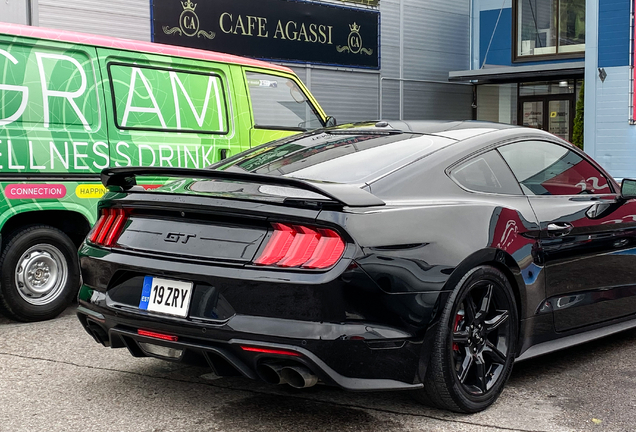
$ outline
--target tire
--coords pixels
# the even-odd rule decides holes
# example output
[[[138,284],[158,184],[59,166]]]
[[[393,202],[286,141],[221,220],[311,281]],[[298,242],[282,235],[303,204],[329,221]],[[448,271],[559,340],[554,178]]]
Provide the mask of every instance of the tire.
[[[518,333],[518,316],[514,294],[508,280],[503,273],[491,266],[480,266],[469,271],[459,282],[445,305],[434,341],[423,389],[416,391],[415,396],[420,401],[440,408],[462,413],[472,413],[484,410],[496,401],[511,373]]]
[[[67,235],[54,227],[43,225],[24,227],[12,234],[0,258],[0,311],[8,317],[17,321],[32,322],[51,319],[59,315],[72,302],[78,291],[80,283],[80,273],[76,247]]]

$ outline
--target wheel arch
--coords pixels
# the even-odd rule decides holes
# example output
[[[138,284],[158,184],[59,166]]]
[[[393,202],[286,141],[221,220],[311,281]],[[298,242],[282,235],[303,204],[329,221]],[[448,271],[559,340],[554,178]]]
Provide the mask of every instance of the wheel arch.
[[[519,341],[521,336],[521,322],[525,317],[523,313],[526,309],[526,285],[523,278],[521,270],[516,260],[509,254],[501,249],[491,248],[486,248],[472,254],[462,261],[453,271],[446,283],[445,289],[452,290],[457,285],[464,275],[472,269],[482,265],[490,265],[503,273],[511,285],[515,299],[519,323],[518,328],[517,340]]]
[[[32,204],[14,207],[4,213],[0,217],[0,221],[3,249],[11,234],[22,227],[39,224],[52,226],[64,232],[73,242],[78,247],[90,230],[94,216],[84,207],[77,205],[70,205],[66,204],[64,209],[60,209],[59,203],[39,203],[40,208],[34,209]]]

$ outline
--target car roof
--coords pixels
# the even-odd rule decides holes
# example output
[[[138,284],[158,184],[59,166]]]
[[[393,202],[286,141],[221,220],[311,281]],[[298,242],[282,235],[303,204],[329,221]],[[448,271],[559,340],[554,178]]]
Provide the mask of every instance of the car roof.
[[[463,140],[494,131],[515,128],[520,129],[518,126],[491,122],[466,120],[462,121],[422,120],[388,120],[384,121],[376,122],[375,127],[383,126],[405,132],[410,132],[431,135],[441,136],[457,140]]]
[[[217,62],[272,69],[292,74],[292,70],[286,67],[266,62],[223,53],[176,46],[97,35],[61,30],[6,23],[0,23],[0,34],[10,35],[80,44],[115,49],[155,54]]]

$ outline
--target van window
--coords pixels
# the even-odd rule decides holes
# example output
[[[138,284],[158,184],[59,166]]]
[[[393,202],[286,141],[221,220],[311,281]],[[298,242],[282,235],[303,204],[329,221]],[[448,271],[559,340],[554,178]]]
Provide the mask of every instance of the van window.
[[[108,69],[111,81],[116,124],[119,129],[154,130],[219,134],[227,134],[229,129],[226,103],[222,79],[218,75],[110,63]]]
[[[99,106],[97,99],[95,75],[91,61],[87,54],[81,51],[56,49],[44,46],[29,47],[25,45],[0,43],[0,81],[0,126],[11,125],[18,128],[37,126],[52,130],[95,130],[99,124]]]
[[[275,75],[251,72],[246,72],[247,81],[253,113],[255,126],[261,128],[302,130],[315,129],[323,126],[320,118],[313,109],[304,93],[292,79]]]

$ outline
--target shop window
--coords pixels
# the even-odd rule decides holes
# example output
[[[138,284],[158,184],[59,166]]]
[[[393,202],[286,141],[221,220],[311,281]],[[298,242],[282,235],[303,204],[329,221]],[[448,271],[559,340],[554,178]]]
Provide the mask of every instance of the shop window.
[[[517,124],[517,83],[505,84],[483,85],[477,86],[477,108],[476,119],[482,121],[489,121],[508,124]]]
[[[536,56],[567,54],[572,53],[583,53],[585,49],[585,0],[516,0],[516,49],[515,58],[519,59]]]

